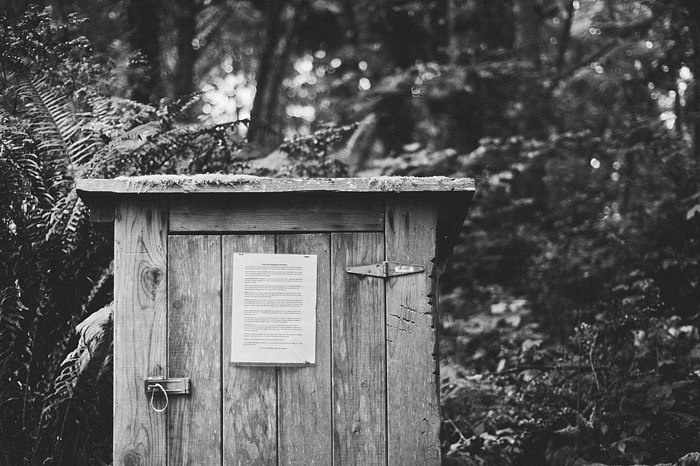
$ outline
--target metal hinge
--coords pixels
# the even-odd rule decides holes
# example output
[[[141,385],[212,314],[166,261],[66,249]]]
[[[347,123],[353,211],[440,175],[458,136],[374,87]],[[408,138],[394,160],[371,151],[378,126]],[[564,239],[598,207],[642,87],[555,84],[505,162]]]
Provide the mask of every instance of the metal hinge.
[[[417,273],[421,273],[425,271],[425,267],[420,265],[403,264],[395,262],[384,261],[379,263],[373,264],[350,266],[346,268],[347,273],[368,276],[383,277],[383,278]]]
[[[159,391],[169,395],[186,395],[190,394],[191,386],[190,378],[174,378],[154,377],[152,378],[148,378],[144,380],[145,391],[147,395],[149,395]]]

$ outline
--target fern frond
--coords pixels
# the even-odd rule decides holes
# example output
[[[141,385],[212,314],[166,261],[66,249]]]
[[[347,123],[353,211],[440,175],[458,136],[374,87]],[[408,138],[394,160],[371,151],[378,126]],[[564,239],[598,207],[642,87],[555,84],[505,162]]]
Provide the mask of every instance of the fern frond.
[[[59,98],[52,89],[48,88],[47,82],[43,79],[31,78],[21,71],[15,74],[19,94],[24,98],[30,122],[30,127],[37,140],[43,141],[40,147],[42,154],[47,161],[62,164],[62,173],[72,173],[72,166],[68,152],[69,139],[77,132],[77,127],[68,108],[63,100]]]
[[[161,167],[174,162],[187,160],[191,163],[199,157],[218,151],[226,151],[230,153],[243,146],[246,143],[231,136],[239,125],[247,125],[250,120],[244,119],[220,124],[207,126],[197,125],[179,125],[168,131],[162,131],[150,137],[148,143],[135,152],[138,161],[145,162],[140,168],[147,173],[154,173]]]
[[[78,233],[81,224],[87,220],[87,214],[83,203],[77,195],[77,191],[73,188],[68,195],[60,199],[52,209],[50,219],[50,227],[46,235],[46,242],[49,243],[55,238],[60,245],[64,254],[68,255],[77,245],[80,240]]]
[[[128,99],[116,97],[107,97],[97,94],[93,94],[87,97],[87,102],[91,109],[90,113],[93,124],[104,126],[105,134],[109,139],[113,139],[116,135],[120,135],[129,130],[144,123],[157,119],[157,109],[149,105],[136,102]]]
[[[176,117],[183,114],[197,102],[203,94],[201,91],[190,94],[181,97],[174,102],[160,107],[158,110],[158,114],[161,125],[165,128],[170,129],[172,126]]]
[[[112,261],[107,268],[104,269],[100,277],[97,281],[92,287],[90,293],[85,301],[85,303],[83,306],[83,312],[86,312],[95,299],[98,295],[105,287],[113,277],[114,269],[114,262]]]
[[[113,303],[86,317],[84,321],[77,325],[76,330],[78,341],[75,349],[66,356],[61,365],[60,372],[54,383],[53,388],[47,398],[47,402],[42,412],[42,418],[45,422],[49,421],[57,407],[72,398],[78,385],[82,382],[86,383],[90,386],[94,386],[104,374],[103,368],[107,357],[107,349],[111,346],[112,334]],[[82,379],[87,376],[90,380]]]
[[[101,141],[95,139],[94,135],[88,135],[75,141],[69,146],[68,150],[71,155],[71,158],[74,164],[80,166],[84,166],[103,144]]]
[[[57,174],[53,180],[57,182],[64,178],[72,179],[79,176],[77,168],[86,163],[90,158],[92,153],[96,152],[104,143],[92,132],[83,133],[85,126],[84,121],[78,120],[67,96],[61,94],[50,84],[46,78],[33,78],[22,72],[15,72],[13,78],[16,82],[19,93],[24,99],[31,130],[36,140],[42,141],[38,146],[39,152],[49,165],[53,166]]]
[[[153,136],[162,132],[161,125],[159,122],[150,122],[143,124],[136,127],[127,132],[121,139],[124,140],[136,140],[144,142]]]
[[[34,150],[34,142],[29,135],[20,128],[10,126],[11,117],[0,116],[0,169],[3,175],[3,182],[0,188],[0,198],[5,208],[10,209],[18,203],[29,202],[35,202],[47,206],[53,205],[53,200],[45,184],[39,159]]]
[[[347,166],[352,174],[356,172],[362,164],[363,155],[366,150],[366,141],[363,145],[366,136],[371,134],[376,128],[377,118],[376,114],[372,111],[359,122],[357,127],[352,134],[341,150],[334,154],[333,157]]]
[[[112,177],[117,174],[134,159],[133,152],[138,149],[153,135],[161,131],[161,125],[158,120],[157,111],[154,107],[142,104],[125,99],[93,95],[88,98],[91,119],[90,123],[86,128],[94,134],[100,134],[103,140],[108,142],[94,148],[94,153],[81,171],[81,177],[88,178],[97,176]]]
[[[24,313],[28,310],[21,301],[20,290],[15,286],[7,286],[0,293],[0,400],[8,399],[10,391],[19,387],[9,385],[5,382],[19,379],[14,372],[25,370],[30,351],[25,342],[21,341],[20,337],[23,333],[22,323],[25,318]]]
[[[0,106],[0,118],[5,119],[12,117],[11,116],[11,114],[2,106]]]
[[[86,165],[81,173],[83,177],[88,178],[99,176],[107,177],[120,172],[123,168],[135,158],[134,153],[147,143],[148,138],[157,133],[159,126],[157,122],[148,122],[137,127],[117,137],[108,144],[100,149]]]

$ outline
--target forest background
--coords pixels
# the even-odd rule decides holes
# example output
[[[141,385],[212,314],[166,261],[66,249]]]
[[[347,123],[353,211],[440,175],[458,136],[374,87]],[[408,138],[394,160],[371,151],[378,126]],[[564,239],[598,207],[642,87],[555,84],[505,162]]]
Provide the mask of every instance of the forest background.
[[[314,176],[439,175],[476,178],[477,192],[463,232],[441,284],[441,350],[442,443],[446,458],[487,465],[571,464],[582,460],[621,464],[673,462],[698,447],[700,436],[700,214],[700,91],[700,4],[692,0],[246,0],[53,0],[29,8],[23,0],[0,0],[0,455],[0,465],[102,465],[111,463],[111,243],[93,228],[73,186],[77,178],[151,174],[246,173],[270,176]]]

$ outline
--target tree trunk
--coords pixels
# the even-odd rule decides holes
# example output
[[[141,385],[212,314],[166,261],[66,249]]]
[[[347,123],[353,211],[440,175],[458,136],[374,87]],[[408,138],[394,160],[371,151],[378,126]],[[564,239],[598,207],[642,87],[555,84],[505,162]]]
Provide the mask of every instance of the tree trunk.
[[[174,86],[172,98],[178,98],[195,92],[196,88],[194,80],[194,69],[198,53],[193,42],[196,38],[197,31],[196,26],[198,7],[194,0],[177,0],[175,3],[175,22],[177,38],[177,62],[174,79]]]
[[[522,79],[519,79],[519,87],[516,98],[519,102],[521,109],[518,119],[518,132],[526,138],[547,138],[550,122],[545,119],[554,113],[550,107],[552,100],[548,94],[551,90],[543,86],[540,79],[527,76],[529,71],[536,71],[540,65],[540,17],[537,0],[514,0],[513,11],[515,19],[515,33],[514,48],[522,62],[528,65],[524,66]]]
[[[451,65],[455,65],[457,62],[460,54],[459,41],[455,31],[455,25],[457,20],[458,12],[457,5],[455,4],[455,0],[448,0],[447,5],[447,12],[446,16],[447,20],[448,36],[448,48],[447,53],[450,66]]]
[[[274,68],[271,72],[268,87],[268,94],[269,96],[265,113],[265,117],[271,125],[279,120],[279,99],[281,84],[285,76],[292,53],[296,47],[298,35],[308,13],[309,4],[302,3],[294,8],[288,8],[284,18],[285,30],[280,41],[280,49],[274,62]]]
[[[262,126],[268,124],[267,117],[268,104],[270,97],[270,92],[277,92],[277,89],[271,90],[269,84],[277,56],[277,52],[284,27],[282,19],[288,2],[281,0],[267,0],[266,15],[267,22],[265,42],[256,76],[256,91],[251,112],[250,124],[247,136],[249,141],[258,140]]]
[[[696,116],[700,110],[700,96],[698,93],[700,87],[697,80],[700,75],[700,60],[698,57],[700,53],[700,4],[695,0],[683,0],[680,4],[685,10],[688,16],[687,23],[694,52],[691,59],[687,62],[695,80],[693,86],[693,97],[690,101],[692,107],[688,109],[688,114],[694,113],[696,115],[688,119],[692,121],[692,126],[693,154],[696,159],[700,159],[700,116]]]
[[[516,26],[515,37],[515,48],[519,55],[526,60],[530,61],[533,65],[538,66],[540,62],[540,49],[539,45],[540,33],[540,19],[536,0],[514,0],[514,13]]]
[[[675,87],[674,112],[676,116],[675,127],[676,134],[680,137],[682,137],[684,133],[684,125],[685,121],[684,114],[684,110],[683,106],[681,102],[681,97],[679,89],[677,85]]]
[[[147,104],[157,104],[163,94],[160,77],[161,69],[160,48],[159,44],[161,29],[161,7],[158,0],[130,0],[126,6],[127,30],[128,38],[132,50],[139,51],[147,63],[129,76],[129,87],[131,91],[131,98],[139,102]]]
[[[568,49],[571,37],[571,28],[575,10],[574,5],[576,0],[569,0],[566,6],[566,10],[565,11],[566,15],[560,36],[556,68],[557,70],[557,74],[560,75],[563,73],[566,59],[566,53]]]

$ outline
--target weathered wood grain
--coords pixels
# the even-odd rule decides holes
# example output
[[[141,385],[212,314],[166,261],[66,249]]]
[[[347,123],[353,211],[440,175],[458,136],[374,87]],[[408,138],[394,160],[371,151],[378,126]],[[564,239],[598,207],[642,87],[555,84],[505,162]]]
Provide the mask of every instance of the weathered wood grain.
[[[429,466],[440,466],[440,447],[439,436],[440,420],[436,379],[437,363],[437,343],[434,322],[436,312],[434,296],[433,264],[436,253],[436,236],[437,210],[429,200],[407,195],[387,200],[386,226],[385,236],[387,257],[393,261],[426,266],[426,272],[388,278],[386,283],[387,369],[387,420],[388,464],[396,465],[411,464]]]
[[[317,254],[318,270],[316,312],[316,365],[296,368],[288,367],[279,368],[279,465],[308,465],[327,466],[332,465],[331,344],[330,247],[330,234],[299,234],[297,235],[281,235],[277,237],[277,252],[281,254]]]
[[[269,466],[277,464],[277,367],[234,366],[230,363],[232,311],[232,272],[233,254],[237,252],[252,253],[275,253],[275,239],[273,235],[223,236],[222,251],[223,270],[222,299],[224,316],[223,361],[223,462],[224,466]]]
[[[381,200],[376,197],[346,195],[342,200],[334,195],[312,196],[277,195],[273,197],[256,195],[240,194],[234,197],[210,196],[189,197],[173,205],[170,214],[170,232],[251,232],[366,231],[383,231],[384,206]]]
[[[167,310],[166,306],[167,246],[167,209],[165,203],[150,203],[146,200],[124,200],[117,206],[115,214],[115,245],[114,378],[113,461],[116,466],[158,466],[166,463],[166,415],[152,410],[144,390],[144,379],[148,377],[165,376],[167,372]]]
[[[384,284],[382,278],[353,275],[346,273],[347,266],[379,262],[383,260],[383,233],[337,233],[331,235],[332,287],[332,360],[334,460],[334,465],[360,465],[377,466],[386,464],[385,333],[385,303]]]
[[[187,396],[170,396],[168,411],[169,456],[168,465],[221,465],[221,340],[222,336],[221,303],[221,236],[169,236],[168,251],[168,304],[169,377],[187,377],[191,379],[192,393]]]
[[[383,176],[368,178],[315,178],[311,179],[289,178],[269,178],[244,175],[224,175],[210,174],[189,176],[171,175],[158,175],[110,179],[91,179],[77,180],[76,187],[81,198],[89,198],[100,193],[129,193],[133,194],[158,193],[181,193],[190,195],[196,193],[234,193],[238,192],[265,193],[320,192],[384,192],[388,193],[401,192],[425,192],[474,191],[474,180],[465,178],[429,177],[403,177]]]

